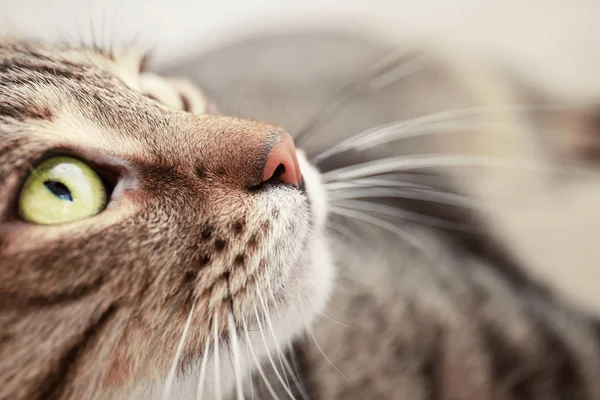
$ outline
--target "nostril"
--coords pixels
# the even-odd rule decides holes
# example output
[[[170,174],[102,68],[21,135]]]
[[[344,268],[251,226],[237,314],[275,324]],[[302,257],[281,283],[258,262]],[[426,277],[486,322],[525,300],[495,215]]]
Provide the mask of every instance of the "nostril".
[[[273,173],[273,175],[267,180],[280,180],[283,175],[285,174],[286,170],[284,164],[279,164]]]
[[[270,149],[263,171],[262,181],[265,182],[275,179],[281,182],[300,188],[301,184],[301,174],[298,161],[296,155],[296,150],[290,134],[284,133],[280,137],[277,143]]]

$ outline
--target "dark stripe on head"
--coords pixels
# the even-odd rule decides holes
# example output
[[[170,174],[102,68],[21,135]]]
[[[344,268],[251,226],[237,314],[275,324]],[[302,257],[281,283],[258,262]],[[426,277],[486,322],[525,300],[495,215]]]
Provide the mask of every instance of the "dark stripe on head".
[[[58,400],[63,398],[67,383],[73,381],[73,378],[69,379],[69,375],[73,374],[78,365],[78,361],[85,352],[87,347],[89,347],[115,315],[118,310],[116,306],[110,306],[98,319],[95,323],[89,326],[76,342],[72,345],[70,349],[64,353],[53,373],[48,374],[45,379],[34,393],[38,393],[37,399],[42,400]]]
[[[32,119],[37,120],[52,121],[54,117],[54,113],[49,108],[33,104],[29,105],[23,105],[0,103],[0,118],[4,117],[17,120],[21,122]]]

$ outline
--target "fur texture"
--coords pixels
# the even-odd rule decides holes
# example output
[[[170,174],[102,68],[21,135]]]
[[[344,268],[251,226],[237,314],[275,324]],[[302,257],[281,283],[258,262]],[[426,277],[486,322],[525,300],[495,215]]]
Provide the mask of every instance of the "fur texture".
[[[0,354],[1,399],[87,399],[136,396],[160,396],[188,315],[191,324],[176,370],[185,369],[219,351],[214,340],[230,343],[233,331],[257,341],[256,319],[265,309],[256,301],[259,292],[270,307],[272,323],[282,345],[293,338],[323,308],[333,273],[322,233],[326,210],[311,208],[311,200],[322,205],[323,190],[312,179],[306,184],[307,192],[276,184],[253,189],[262,182],[262,165],[278,128],[258,122],[209,115],[197,116],[176,109],[186,109],[203,113],[209,107],[199,91],[190,97],[181,81],[166,85],[155,76],[139,72],[141,63],[90,50],[4,40],[0,45],[0,187],[2,203],[0,282],[0,324],[2,331]],[[78,157],[105,172],[114,186],[108,206],[99,215],[72,223],[53,226],[38,226],[18,220],[15,209],[21,183],[34,165],[50,155],[61,153]],[[222,354],[222,390],[228,391],[234,378]],[[259,360],[268,351],[264,345],[255,347]],[[201,390],[214,393],[213,378]],[[155,382],[162,382],[158,393],[151,389]],[[303,164],[306,175],[311,176],[310,166]]]

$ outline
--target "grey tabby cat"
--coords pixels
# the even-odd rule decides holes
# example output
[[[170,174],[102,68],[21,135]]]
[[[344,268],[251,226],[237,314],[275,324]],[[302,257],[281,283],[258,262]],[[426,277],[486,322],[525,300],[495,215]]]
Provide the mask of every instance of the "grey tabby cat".
[[[594,152],[586,140],[594,124],[577,124],[557,133],[558,143],[538,137],[543,127],[587,110],[545,107],[524,112],[522,90],[492,68],[454,52],[398,51],[352,36],[322,34],[273,38],[224,50],[162,75],[192,77],[209,91],[208,97],[187,81],[161,77],[145,70],[143,57],[133,52],[120,53],[8,40],[0,41],[0,194],[2,213],[0,245],[0,399],[219,399],[223,398],[376,399],[600,399],[598,319],[555,294],[550,276],[538,273],[553,266],[520,247],[519,234],[530,240],[528,229],[548,230],[541,222],[522,218],[533,210],[557,222],[551,202],[541,201],[554,189],[573,203],[594,184]],[[222,112],[282,124],[307,151],[307,158],[281,129],[253,120],[219,116],[208,98],[215,99]],[[556,254],[565,254],[586,226],[556,232],[563,245]],[[289,60],[294,76],[276,74]],[[364,74],[351,69],[370,60]]]

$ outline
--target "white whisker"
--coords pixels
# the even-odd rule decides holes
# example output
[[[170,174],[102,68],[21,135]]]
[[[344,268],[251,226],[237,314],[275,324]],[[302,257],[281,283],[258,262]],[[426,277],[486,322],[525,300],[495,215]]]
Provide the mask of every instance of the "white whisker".
[[[467,116],[475,116],[513,111],[545,111],[567,109],[576,105],[558,104],[554,105],[550,104],[543,105],[539,104],[509,104],[507,105],[483,106],[475,106],[446,110],[406,120],[397,121],[366,130],[355,135],[343,141],[319,154],[313,158],[313,162],[317,164],[325,159],[344,151],[355,147],[357,142],[364,140],[363,145],[370,147],[371,139],[375,139],[377,133],[381,132],[381,135],[385,137],[389,135],[387,141],[393,141],[419,135],[419,133],[409,131],[408,129],[436,122],[445,121],[453,118]],[[377,140],[385,140],[381,137],[372,142],[380,145],[386,141],[377,143]],[[391,129],[397,133],[388,133],[384,134],[383,132],[390,132]]]
[[[319,351],[330,365],[332,366],[339,375],[351,385],[354,386],[354,385],[335,365],[325,353],[320,346],[311,330],[307,331],[311,338],[312,338],[315,345]]]
[[[434,187],[423,184],[406,181],[404,175],[410,175],[409,178],[418,178],[417,174],[404,174],[400,173],[398,174],[388,174],[375,178],[361,178],[345,181],[337,181],[325,183],[324,186],[329,190],[334,190],[358,188],[366,188],[375,186],[411,188],[422,189],[432,189]]]
[[[244,400],[243,389],[241,377],[241,369],[239,352],[238,341],[236,330],[232,313],[230,312],[228,315],[228,330],[230,339],[232,343],[233,351],[233,366],[235,378],[236,394],[237,400]]]
[[[354,165],[327,172],[322,175],[324,182],[342,181],[395,172],[413,170],[421,168],[456,167],[461,167],[484,166],[503,168],[534,169],[538,169],[542,166],[531,163],[519,162],[516,160],[505,159],[497,157],[479,156],[475,156],[460,154],[447,154],[443,155],[435,154],[419,154],[417,155],[391,157],[375,160]]]
[[[192,305],[185,324],[183,329],[182,334],[177,347],[175,356],[172,363],[168,374],[163,392],[162,399],[167,400],[169,399],[172,388],[173,380],[174,380],[178,365],[185,342],[195,307],[195,303]]]
[[[463,196],[450,193],[417,190],[411,189],[406,190],[390,188],[371,188],[365,189],[345,190],[334,193],[330,193],[330,198],[332,203],[345,200],[371,198],[398,198],[420,200],[456,206],[468,209],[476,209],[480,211],[485,211],[486,207],[478,201],[467,198]]]
[[[275,364],[269,350],[267,341],[265,336],[264,331],[260,322],[260,315],[259,315],[256,303],[255,302],[254,307],[255,315],[257,319],[257,322],[259,326],[259,330],[268,358],[270,362],[274,372],[279,381],[288,395],[292,400],[296,400],[290,389],[288,385],[284,381]]]
[[[403,49],[401,50],[395,50],[370,66],[361,76],[352,80],[351,83],[343,86],[336,92],[330,102],[314,116],[309,121],[295,136],[294,139],[297,144],[301,143],[306,138],[308,134],[314,131],[316,127],[327,121],[339,110],[357,95],[360,90],[366,88],[372,90],[380,89],[414,73],[425,66],[423,61],[428,55],[413,58],[396,65],[390,65],[397,62],[401,56],[408,54],[407,50]]]
[[[340,325],[346,327],[350,328],[354,328],[355,327],[337,320],[329,316],[325,313],[321,311],[319,311],[320,314],[327,319],[332,322]]]
[[[210,347],[210,339],[207,337],[202,358],[198,383],[197,388],[197,400],[203,400],[204,396],[204,384],[205,380],[206,370],[208,359],[208,355]]]
[[[382,214],[391,217],[395,217],[403,220],[410,221],[430,226],[466,231],[473,230],[474,227],[469,225],[441,219],[422,214],[412,212],[404,210],[384,204],[375,203],[367,201],[357,200],[342,200],[335,203],[335,204],[345,208],[347,208],[359,211],[368,211],[372,213]]]
[[[280,363],[281,369],[285,379],[287,385],[290,386],[285,369],[283,365],[282,356],[282,352],[279,343],[275,334],[273,326],[270,315],[270,311],[267,304],[264,300],[262,295],[258,289],[257,294],[262,308],[264,313],[264,317],[266,322],[266,324],[270,331],[273,341]],[[270,290],[270,283],[268,283],[268,287]]]
[[[247,343],[245,341],[246,345],[246,357],[248,365],[248,371],[249,381],[250,385],[251,399],[254,400],[255,395],[254,394],[254,385],[253,381],[252,372],[250,361],[249,347]]]
[[[218,310],[217,310],[214,317],[213,334],[214,372],[214,387],[215,399],[222,400],[221,382],[220,371],[220,362],[219,345],[218,322]]]
[[[433,61],[430,54],[425,54],[416,57],[396,66],[393,68],[371,79],[368,86],[372,89],[378,90],[420,71],[432,64]]]
[[[303,400],[309,400],[309,397],[299,379],[294,372],[288,362],[284,355],[276,336],[273,326],[268,305],[263,298],[260,292],[261,291],[257,291],[259,299],[265,312],[265,316],[280,362],[281,367],[285,377],[288,387],[290,386],[287,378],[286,369],[288,371]],[[268,283],[269,291],[272,292],[271,288],[270,283]]]
[[[350,241],[357,241],[355,242],[360,243],[363,241],[361,237],[350,229],[347,225],[336,221],[330,218],[327,222],[327,228],[341,238],[346,239]]]
[[[330,211],[338,215],[362,221],[384,229],[395,234],[406,242],[414,247],[427,256],[431,256],[427,248],[419,242],[413,239],[413,237],[403,230],[383,219],[377,217],[353,210],[336,206],[331,206]]]
[[[411,138],[438,135],[454,135],[478,129],[489,129],[491,127],[497,130],[501,128],[506,131],[514,127],[505,123],[502,126],[498,123],[487,123],[476,121],[426,122],[411,120],[400,121],[378,126],[374,128],[369,129],[341,142],[321,153],[313,158],[313,163],[318,164],[324,160],[332,157],[346,151],[361,151],[395,141],[404,140]]]
[[[258,371],[272,397],[279,400],[279,398],[269,382],[267,377],[264,372],[256,355],[252,346],[245,319],[244,318],[243,322],[245,334],[248,346],[249,349]]]

